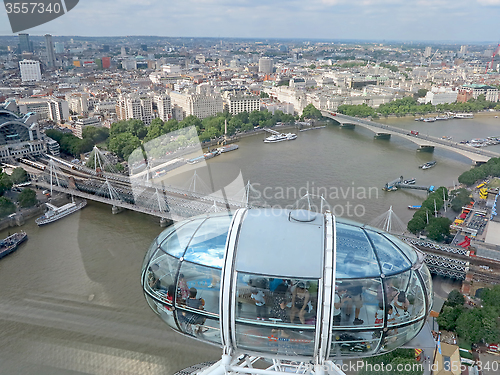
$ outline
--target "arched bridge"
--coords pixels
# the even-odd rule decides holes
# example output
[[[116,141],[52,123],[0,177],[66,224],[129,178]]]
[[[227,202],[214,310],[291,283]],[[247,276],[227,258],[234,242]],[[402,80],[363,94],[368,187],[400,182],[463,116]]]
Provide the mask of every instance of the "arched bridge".
[[[323,116],[331,119],[337,122],[341,127],[353,128],[356,126],[361,126],[374,132],[376,137],[388,139],[393,135],[409,140],[418,145],[421,150],[432,150],[437,147],[458,153],[472,160],[473,164],[478,164],[486,162],[493,157],[500,157],[499,153],[489,151],[475,148],[457,143],[451,140],[447,140],[431,136],[419,134],[412,134],[406,130],[391,126],[371,121],[364,120],[336,113],[335,115],[328,111],[321,111]]]

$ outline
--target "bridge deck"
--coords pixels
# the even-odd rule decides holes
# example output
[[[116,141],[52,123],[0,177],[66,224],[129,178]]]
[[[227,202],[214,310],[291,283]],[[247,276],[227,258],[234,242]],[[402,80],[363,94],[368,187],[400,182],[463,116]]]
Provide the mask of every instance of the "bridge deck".
[[[333,116],[327,111],[322,111],[323,116],[330,118],[342,124],[353,124],[361,126],[372,131],[377,134],[382,133],[395,135],[411,141],[420,146],[430,146],[437,147],[458,153],[470,159],[475,163],[488,161],[491,157],[500,157],[500,154],[490,151],[472,148],[468,146],[457,143],[451,140],[446,140],[439,138],[422,134],[414,135],[411,134],[406,130],[391,126],[377,123],[371,121],[363,120],[348,116],[339,114]]]

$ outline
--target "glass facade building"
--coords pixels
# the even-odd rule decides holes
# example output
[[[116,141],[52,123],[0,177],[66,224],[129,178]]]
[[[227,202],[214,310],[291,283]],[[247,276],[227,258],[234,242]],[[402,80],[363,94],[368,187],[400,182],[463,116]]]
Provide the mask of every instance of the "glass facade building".
[[[300,210],[240,209],[233,213],[220,213],[191,218],[173,225],[161,233],[149,248],[142,268],[142,285],[147,302],[156,314],[175,330],[203,341],[228,348],[234,353],[243,352],[261,356],[282,358],[327,359],[364,357],[388,352],[408,342],[419,333],[431,309],[432,283],[430,274],[423,262],[423,256],[408,244],[385,232],[336,217],[329,213],[321,214]]]

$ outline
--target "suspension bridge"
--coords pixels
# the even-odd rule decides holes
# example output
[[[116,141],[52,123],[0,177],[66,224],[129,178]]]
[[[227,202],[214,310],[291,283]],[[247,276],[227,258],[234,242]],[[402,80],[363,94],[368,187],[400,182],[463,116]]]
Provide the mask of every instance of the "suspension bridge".
[[[125,209],[131,210],[159,217],[161,225],[166,225],[167,220],[179,221],[194,216],[212,212],[233,211],[239,208],[250,206],[249,200],[252,192],[257,193],[252,187],[250,182],[238,193],[230,197],[225,196],[224,192],[211,194],[208,187],[195,172],[186,188],[156,184],[150,177],[152,173],[143,173],[130,177],[115,172],[112,165],[98,149],[94,148],[91,158],[93,158],[93,168],[77,165],[55,157],[51,157],[35,184],[51,192],[56,191],[78,197],[112,205],[113,214]]]

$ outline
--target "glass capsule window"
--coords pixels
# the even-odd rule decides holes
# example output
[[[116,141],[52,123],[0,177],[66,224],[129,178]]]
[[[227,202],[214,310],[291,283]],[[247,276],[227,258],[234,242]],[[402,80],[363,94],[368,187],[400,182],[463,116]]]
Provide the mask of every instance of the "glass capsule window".
[[[335,291],[331,291],[332,304],[326,304],[325,267],[325,217],[317,214],[309,220],[300,220],[301,216],[285,213],[281,216],[255,211],[241,215],[237,224],[233,223],[237,216],[224,213],[212,214],[194,218],[173,225],[163,231],[148,249],[142,271],[142,285],[147,302],[154,312],[171,327],[182,333],[216,345],[221,345],[224,329],[231,333],[227,337],[234,349],[255,354],[261,353],[281,357],[298,356],[312,358],[318,345],[324,345],[320,332],[321,316],[331,316],[329,358],[353,358],[375,355],[392,350],[411,340],[421,329],[432,303],[432,280],[428,270],[412,247],[392,235],[342,219],[336,219],[332,250],[336,256]],[[221,321],[221,302],[224,313]]]

